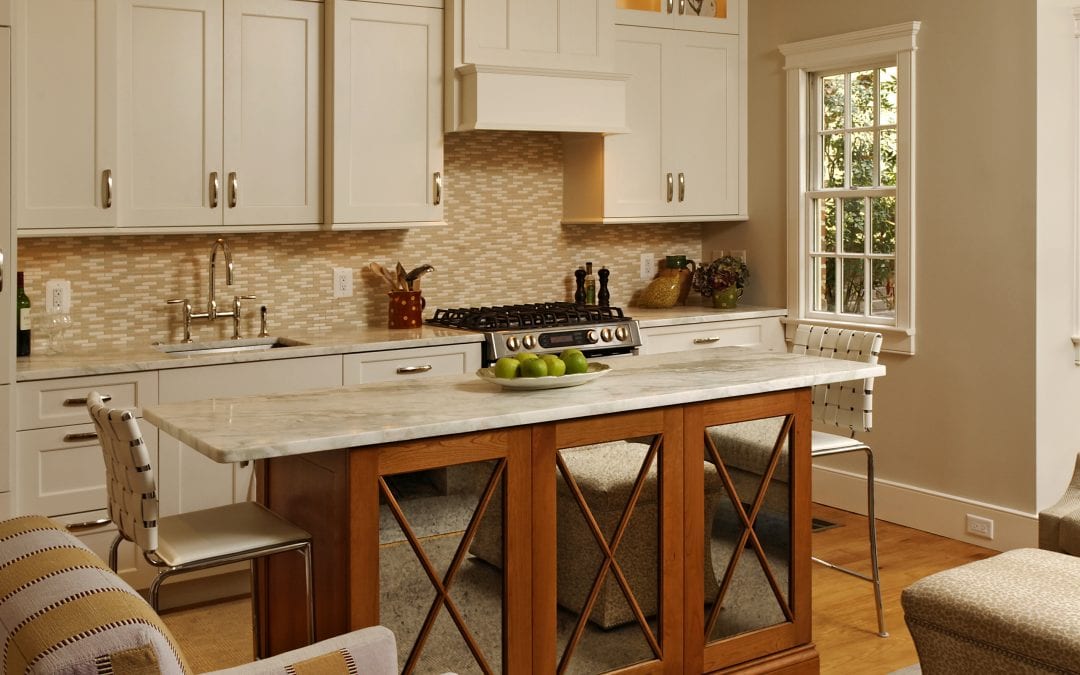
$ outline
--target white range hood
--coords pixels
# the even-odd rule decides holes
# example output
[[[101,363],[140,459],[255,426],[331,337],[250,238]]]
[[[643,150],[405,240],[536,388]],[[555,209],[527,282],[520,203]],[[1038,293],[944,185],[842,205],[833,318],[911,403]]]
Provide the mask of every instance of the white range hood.
[[[446,11],[445,131],[464,131],[477,129],[617,133],[626,132],[626,75],[613,72],[614,30],[614,3],[605,0],[447,0]]]

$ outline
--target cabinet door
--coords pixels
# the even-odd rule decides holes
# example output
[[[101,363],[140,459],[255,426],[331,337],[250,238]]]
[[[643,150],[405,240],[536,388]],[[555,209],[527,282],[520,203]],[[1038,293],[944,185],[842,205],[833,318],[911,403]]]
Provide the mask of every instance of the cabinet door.
[[[441,178],[443,155],[442,126],[442,10],[364,2],[348,2],[335,4],[334,29],[333,224],[362,224],[442,221]]]
[[[616,53],[616,68],[631,75],[627,85],[627,121],[631,133],[605,136],[605,217],[669,216],[673,208],[667,196],[666,165],[665,137],[663,133],[662,94],[667,32],[644,28],[619,26],[617,30]]]
[[[739,119],[739,38],[734,36],[670,31],[671,51],[665,62],[664,91],[665,150],[671,150],[665,169],[675,174],[675,212],[685,216],[708,216],[739,213],[739,150],[740,146]]]
[[[610,72],[612,60],[611,52],[614,9],[609,0],[462,0],[455,4],[455,20],[460,17],[461,58],[463,63],[520,67]]]
[[[120,105],[122,125],[121,156],[130,187],[119,192],[126,207],[123,225],[136,227],[221,224],[225,196],[222,169],[222,0],[125,0],[121,6],[119,47],[121,68]]]
[[[116,200],[108,207],[105,184],[110,171],[117,190],[125,179],[117,173],[116,47],[116,4],[107,0],[19,0],[13,5],[18,29],[14,34],[15,82],[15,163],[16,221],[19,229],[101,227],[116,225]]]
[[[224,139],[223,212],[225,225],[303,223],[321,223],[321,32],[323,4],[290,0],[230,0],[224,4]]]

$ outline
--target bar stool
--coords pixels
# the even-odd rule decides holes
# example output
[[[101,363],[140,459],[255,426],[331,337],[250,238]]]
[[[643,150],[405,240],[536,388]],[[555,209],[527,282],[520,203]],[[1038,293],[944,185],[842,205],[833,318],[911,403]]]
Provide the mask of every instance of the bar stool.
[[[109,515],[119,531],[111,546],[108,563],[113,572],[117,569],[119,544],[128,540],[141,550],[146,561],[160,571],[150,586],[149,601],[155,611],[159,610],[159,593],[162,582],[171,575],[249,560],[253,572],[256,559],[286,551],[298,551],[304,558],[309,643],[315,643],[313,583],[310,534],[257,503],[245,502],[158,518],[158,497],[149,455],[136,419],[131,411],[106,408],[97,391],[87,395],[87,407],[98,434],[106,466]],[[256,594],[252,583],[253,631],[257,656],[259,640]]]
[[[811,443],[811,459],[853,452],[864,452],[866,457],[868,527],[872,571],[870,576],[814,557],[815,562],[872,583],[874,588],[879,637],[887,637],[881,593],[874,500],[874,462],[871,448],[853,437],[857,431],[870,431],[872,424],[872,405],[873,377],[861,380],[814,386],[812,397],[812,416],[815,424],[826,424],[850,430],[849,436],[813,431]],[[800,324],[796,330],[792,352],[830,358],[837,358],[873,364],[877,363],[883,339],[882,334]]]

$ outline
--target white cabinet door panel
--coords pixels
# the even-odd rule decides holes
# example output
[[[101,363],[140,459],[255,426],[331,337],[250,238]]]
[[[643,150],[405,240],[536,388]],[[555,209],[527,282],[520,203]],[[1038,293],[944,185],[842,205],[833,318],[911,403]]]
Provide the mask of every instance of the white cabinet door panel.
[[[334,22],[335,42],[333,166],[333,223],[380,223],[441,221],[443,208],[435,184],[435,174],[442,171],[442,14],[440,10],[362,2],[338,3]]]
[[[455,13],[454,22],[460,17],[460,35],[452,36],[462,44],[455,48],[463,63],[484,65],[581,71],[610,72],[612,60],[611,50],[614,21],[614,7],[610,0],[459,0],[448,7]]]
[[[627,85],[627,122],[631,133],[605,136],[605,185],[607,217],[633,217],[643,215],[666,215],[672,208],[667,199],[663,105],[662,90],[665,54],[664,31],[620,27],[616,44],[616,61],[620,69],[632,75]]]
[[[117,101],[116,4],[107,0],[19,0],[13,5],[18,29],[14,32],[15,86],[15,180],[17,228],[103,227],[116,225],[117,207],[104,208],[103,171],[111,171],[117,188],[124,180],[117,172]]]
[[[224,32],[224,224],[321,223],[321,44],[322,4],[284,0],[231,0],[225,3]]]
[[[739,37],[704,33],[679,33],[680,42],[671,49],[665,76],[665,120],[672,153],[671,170],[683,174],[685,183],[684,199],[675,201],[677,212],[686,215],[704,215],[736,213],[738,209],[739,182]]]
[[[131,186],[122,193],[127,209],[124,225],[139,226],[211,225],[221,223],[225,178],[222,174],[222,13],[220,0],[186,0],[182,3],[141,0],[130,0],[121,19],[120,61],[123,65],[120,92],[122,121],[127,132],[121,139],[122,154]],[[211,173],[218,173],[217,207],[212,202]]]

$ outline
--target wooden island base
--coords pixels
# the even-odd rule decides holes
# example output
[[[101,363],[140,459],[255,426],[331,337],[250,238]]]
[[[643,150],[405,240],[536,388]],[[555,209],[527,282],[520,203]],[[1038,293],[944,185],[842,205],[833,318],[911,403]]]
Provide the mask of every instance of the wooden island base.
[[[631,587],[633,617],[625,630],[644,638],[652,657],[629,664],[614,663],[618,672],[818,673],[818,655],[811,641],[810,534],[810,389],[802,388],[660,408],[263,460],[259,460],[259,501],[313,533],[318,638],[322,639],[368,625],[393,623],[380,610],[380,530],[380,509],[394,511],[399,507],[386,477],[486,461],[493,477],[479,492],[479,507],[501,511],[501,566],[482,569],[501,576],[501,648],[485,649],[484,623],[460,613],[453,586],[469,558],[466,550],[482,532],[477,518],[464,526],[463,544],[445,571],[428,573],[416,602],[422,620],[433,603],[441,614],[461,618],[471,661],[456,666],[462,670],[525,673],[583,672],[576,660],[587,654],[583,635],[609,635],[584,621],[564,640],[559,627],[578,616],[559,608],[559,516],[582,494],[567,449],[634,438],[645,461],[627,468],[628,509],[598,549],[605,578]],[[297,556],[280,555],[260,569],[257,594],[266,655],[303,645],[305,630],[303,577]],[[734,422],[769,419],[782,423],[779,436],[758,460],[767,490],[749,489],[737,479],[747,473],[711,441],[709,430]],[[646,590],[629,570],[631,558],[645,550],[619,553],[623,534],[630,541],[634,512],[655,514],[656,586]],[[707,641],[706,627],[738,616],[749,603],[778,621]],[[730,534],[728,548],[715,548],[716,528],[706,504],[708,485],[717,485]],[[711,612],[715,598],[706,601],[705,550],[708,535],[721,598],[720,612]],[[422,663],[424,646],[411,639],[403,646],[401,666],[407,671]],[[593,534],[602,530],[586,498],[581,520]],[[428,545],[423,536],[402,527],[414,552]],[[739,591],[748,565],[758,586],[748,595]],[[599,596],[591,570],[583,582]],[[564,551],[562,565],[573,563],[574,553]],[[654,619],[644,607],[652,596]],[[410,634],[430,638],[431,634],[418,629]],[[729,561],[715,552],[732,550]]]

